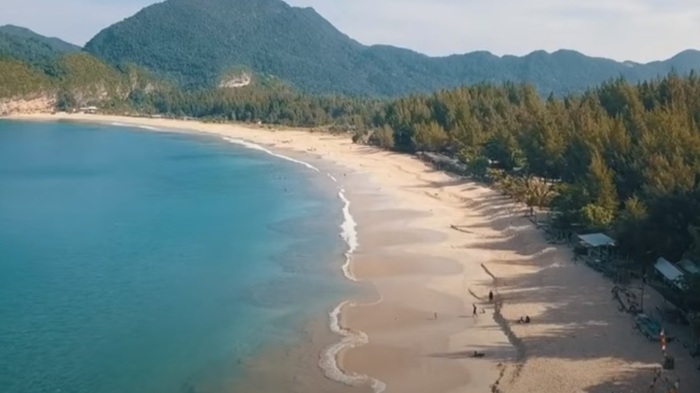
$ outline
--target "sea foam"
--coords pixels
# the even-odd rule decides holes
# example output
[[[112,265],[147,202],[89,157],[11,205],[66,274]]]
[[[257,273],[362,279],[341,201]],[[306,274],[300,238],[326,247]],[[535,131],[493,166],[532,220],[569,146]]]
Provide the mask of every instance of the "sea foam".
[[[345,261],[342,268],[345,277],[352,281],[358,281],[351,270],[351,259],[352,255],[356,250],[359,244],[356,228],[357,225],[353,217],[350,212],[350,202],[345,195],[345,191],[342,187],[338,193],[339,198],[345,203],[342,210],[344,219],[340,227],[341,229],[341,235],[348,247],[348,249],[345,254]]]
[[[378,379],[362,374],[345,372],[338,367],[337,359],[338,355],[343,349],[359,347],[368,343],[368,337],[363,331],[356,331],[342,327],[340,323],[340,315],[343,308],[356,306],[354,302],[344,301],[334,308],[329,314],[329,324],[331,331],[342,337],[341,341],[326,348],[320,359],[319,364],[327,378],[349,385],[369,383],[375,393],[382,393],[386,388],[386,384]],[[341,230],[341,236],[348,247],[345,253],[345,261],[342,267],[343,274],[349,280],[356,282],[358,281],[352,272],[351,267],[352,254],[356,251],[359,245],[358,236],[356,229],[357,224],[350,211],[350,202],[345,194],[345,190],[339,186],[338,196],[344,204],[342,209],[343,215],[343,221],[340,226]],[[306,167],[317,172],[321,172],[318,168],[306,162],[274,152],[262,146],[244,140],[227,137],[222,137],[226,141],[252,149],[264,152],[272,156],[292,162]],[[333,182],[338,183],[337,179],[332,174],[326,174]],[[381,298],[376,302],[374,304],[381,302]]]
[[[284,155],[278,154],[260,145],[249,142],[244,140],[233,138],[227,137],[222,138],[229,142],[243,146],[247,148],[264,152],[272,156],[292,162],[299,164],[317,172],[321,172],[318,168],[304,161],[298,160]]]

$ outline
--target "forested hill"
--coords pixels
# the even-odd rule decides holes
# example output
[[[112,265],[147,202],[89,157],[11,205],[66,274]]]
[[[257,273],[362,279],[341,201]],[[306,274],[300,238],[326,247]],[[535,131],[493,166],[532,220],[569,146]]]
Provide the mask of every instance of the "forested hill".
[[[68,53],[80,51],[81,47],[62,40],[62,39],[54,37],[48,37],[37,33],[27,28],[13,25],[0,26],[0,33],[31,40],[34,40],[45,43],[54,50],[61,53]]]
[[[401,95],[414,92],[425,92],[467,84],[508,81],[533,83],[542,95],[578,92],[612,78],[623,76],[633,82],[663,76],[673,69],[682,74],[700,66],[700,51],[686,51],[671,59],[647,64],[621,63],[606,59],[588,57],[578,52],[563,50],[552,53],[538,51],[522,57],[508,56],[498,57],[485,51],[439,58],[432,58],[409,50],[386,46],[364,46],[339,31],[312,9],[291,7],[281,0],[170,0],[147,7],[133,16],[102,31],[86,45],[86,50],[114,64],[133,62],[181,83],[185,87],[214,86],[223,72],[232,67],[247,66],[259,73],[274,75],[307,92],[381,96]]]
[[[10,25],[0,26],[0,57],[20,60],[35,64],[40,63],[45,64],[58,57],[65,54],[78,52],[82,49],[75,45],[68,43],[57,38],[43,36],[32,31],[26,28]]]
[[[129,97],[141,95],[168,87],[144,70],[132,65],[113,67],[92,55],[82,51],[77,47],[59,40],[41,36],[27,29],[13,26],[0,27],[0,115],[26,111],[45,111],[53,109],[67,110],[86,105],[99,105],[103,108],[126,108]]]

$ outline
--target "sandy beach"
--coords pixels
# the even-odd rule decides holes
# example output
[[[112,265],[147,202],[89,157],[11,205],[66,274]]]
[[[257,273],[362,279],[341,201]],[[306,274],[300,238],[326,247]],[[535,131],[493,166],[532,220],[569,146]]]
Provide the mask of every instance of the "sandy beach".
[[[359,281],[372,284],[372,293],[341,308],[341,327],[366,334],[368,343],[339,352],[337,361],[344,373],[375,378],[374,391],[385,388],[388,393],[466,393],[489,392],[512,393],[601,393],[666,392],[660,388],[649,390],[654,368],[659,368],[662,355],[659,344],[650,342],[634,329],[631,315],[620,312],[610,293],[613,283],[583,264],[575,264],[569,248],[550,244],[523,214],[523,209],[487,187],[440,172],[411,156],[387,152],[352,143],[349,136],[336,136],[299,130],[279,130],[189,121],[78,114],[35,114],[9,117],[18,120],[52,121],[65,120],[140,125],[159,129],[191,131],[239,139],[266,146],[274,151],[298,158],[308,156],[336,167],[332,174],[346,193],[357,227],[359,246],[353,254],[349,271]],[[670,343],[669,350],[676,358],[676,369],[663,374],[672,380],[681,379],[681,392],[700,392],[700,373],[694,368],[698,365],[678,343]],[[293,390],[323,392],[372,391],[369,378],[353,378],[361,383],[351,387],[320,380],[323,374],[318,372],[318,380],[293,379],[303,387]],[[313,327],[326,335],[315,346],[325,346],[329,340],[341,340],[324,326]],[[288,358],[303,356],[317,362],[321,353],[291,354]],[[258,365],[257,370],[265,379],[276,370]],[[531,316],[531,324],[515,323],[521,316]],[[484,358],[472,358],[473,351],[483,352]],[[489,290],[494,292],[494,302],[488,300]]]

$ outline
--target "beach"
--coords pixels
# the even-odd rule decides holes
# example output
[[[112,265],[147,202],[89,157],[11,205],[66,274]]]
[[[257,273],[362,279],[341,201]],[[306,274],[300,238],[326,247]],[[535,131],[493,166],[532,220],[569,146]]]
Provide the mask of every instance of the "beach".
[[[347,278],[371,285],[371,292],[349,300],[330,312],[328,325],[315,325],[312,330],[325,332],[322,340],[314,343],[315,353],[291,353],[287,361],[301,354],[322,365],[317,374],[347,383],[348,387],[308,377],[300,391],[363,391],[411,393],[428,392],[575,393],[646,392],[662,357],[659,343],[650,342],[634,330],[631,315],[620,312],[610,293],[613,283],[583,264],[575,264],[570,248],[550,244],[524,215],[524,208],[485,186],[435,170],[417,158],[352,143],[348,135],[337,136],[300,130],[274,130],[236,125],[190,121],[79,114],[34,114],[9,117],[18,120],[50,121],[67,120],[139,126],[152,130],[175,130],[213,135],[320,170],[306,163],[304,157],[329,164],[329,177],[338,185],[352,225],[342,229],[349,247],[349,263],[344,267]],[[668,372],[669,379],[682,381],[681,391],[693,392],[700,384],[700,371],[679,344],[671,343],[668,348],[676,357],[676,369]],[[255,361],[262,380],[275,370]],[[533,319],[528,325],[515,323],[523,315]],[[274,352],[262,355],[262,360],[278,357]],[[485,354],[481,357],[471,357],[475,351]]]

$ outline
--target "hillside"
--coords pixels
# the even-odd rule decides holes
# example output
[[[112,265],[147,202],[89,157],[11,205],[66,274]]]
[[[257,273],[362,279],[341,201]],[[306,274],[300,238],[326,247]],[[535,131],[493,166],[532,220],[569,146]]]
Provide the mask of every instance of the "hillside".
[[[33,64],[46,64],[64,54],[79,52],[81,48],[72,44],[68,43],[57,38],[45,37],[25,28],[11,25],[0,26],[0,58],[9,58],[21,60]]]
[[[485,51],[438,58],[432,58],[409,50],[386,46],[364,46],[339,31],[312,9],[291,7],[281,0],[169,0],[146,8],[133,16],[103,30],[86,45],[85,49],[112,64],[133,62],[188,87],[216,86],[221,75],[231,68],[246,66],[258,73],[274,75],[307,92],[381,96],[391,96],[483,82],[526,82],[534,84],[541,94],[578,92],[609,79],[623,76],[632,81],[654,78],[675,69],[681,73],[700,67],[700,52],[688,51],[666,61],[647,64],[621,63],[606,59],[588,57],[578,52],[563,50],[552,53],[538,51],[522,57],[508,56],[498,57]]]
[[[161,82],[139,67],[132,65],[126,65],[116,68],[88,53],[61,46],[50,47],[42,37],[9,35],[14,40],[13,52],[0,55],[0,115],[8,113],[46,111],[55,108],[65,110],[84,105],[99,105],[104,108],[124,106],[133,95],[146,94],[164,86]]]
[[[48,76],[41,72],[18,60],[0,58],[0,98],[29,95],[33,93],[50,90],[54,89],[54,85]]]
[[[31,40],[35,40],[46,44],[58,53],[70,53],[80,51],[81,47],[67,42],[55,37],[46,37],[31,30],[23,27],[12,25],[0,26],[0,33]]]

